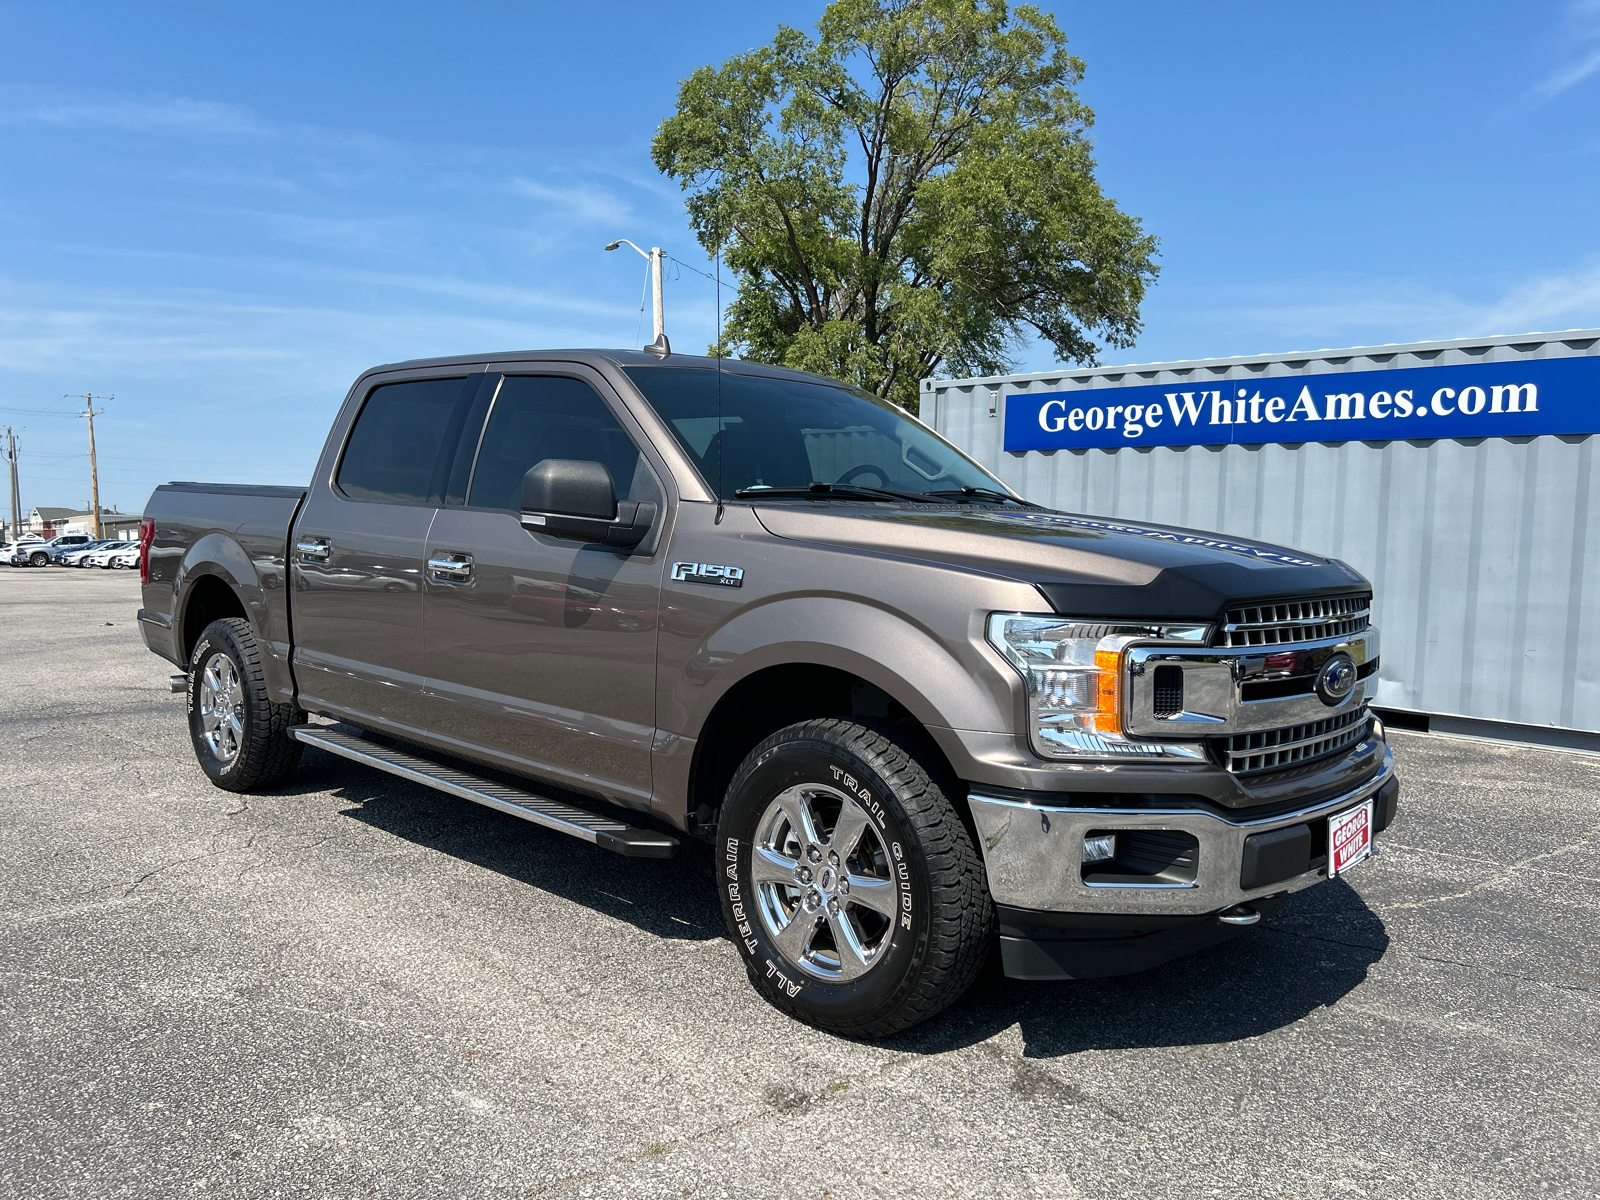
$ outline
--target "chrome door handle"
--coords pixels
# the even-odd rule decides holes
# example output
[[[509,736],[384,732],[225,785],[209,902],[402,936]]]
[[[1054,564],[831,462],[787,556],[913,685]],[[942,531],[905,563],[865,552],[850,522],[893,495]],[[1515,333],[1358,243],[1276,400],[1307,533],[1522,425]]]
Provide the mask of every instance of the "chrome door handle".
[[[301,559],[324,563],[328,562],[331,552],[331,543],[329,539],[323,538],[308,537],[297,540],[296,549]]]
[[[464,554],[440,553],[429,557],[427,564],[433,582],[442,582],[459,583],[470,582],[472,574],[473,560],[470,555]]]

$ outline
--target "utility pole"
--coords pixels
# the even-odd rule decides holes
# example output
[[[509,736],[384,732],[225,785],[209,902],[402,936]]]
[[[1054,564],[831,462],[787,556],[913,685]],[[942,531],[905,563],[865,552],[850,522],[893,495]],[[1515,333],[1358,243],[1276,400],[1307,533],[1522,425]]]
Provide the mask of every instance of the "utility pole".
[[[647,252],[627,239],[618,239],[603,247],[607,251],[612,251],[623,245],[627,245],[649,261],[651,268],[655,341],[647,349],[659,357],[665,357],[670,351],[670,344],[665,336],[664,323],[663,273],[665,251],[659,247],[653,247]]]
[[[6,427],[7,448],[6,452],[9,469],[9,491],[11,515],[11,539],[14,543],[20,536],[20,496],[18,474],[18,452],[15,437],[11,426]]]
[[[98,486],[97,463],[93,419],[97,412],[93,407],[93,402],[98,399],[107,401],[114,400],[114,394],[105,396],[96,396],[92,394],[66,394],[62,398],[80,398],[85,400],[86,404],[84,415],[88,421],[89,451],[91,470],[91,509],[92,535],[95,540],[100,540],[102,535]]]

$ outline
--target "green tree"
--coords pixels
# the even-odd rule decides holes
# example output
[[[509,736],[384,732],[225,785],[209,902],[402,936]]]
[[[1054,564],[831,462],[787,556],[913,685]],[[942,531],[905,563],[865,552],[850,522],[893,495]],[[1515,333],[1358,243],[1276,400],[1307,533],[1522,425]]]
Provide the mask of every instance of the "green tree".
[[[1100,190],[1087,132],[1094,117],[1073,92],[1084,71],[1049,14],[995,0],[834,0],[822,14],[815,38],[781,25],[771,44],[696,71],[680,85],[676,112],[659,127],[651,152],[658,167],[688,191],[687,211],[702,246],[722,253],[740,288],[727,313],[721,352],[846,379],[916,411],[919,380],[942,367],[961,374],[1003,374],[1022,341],[1036,332],[1063,361],[1094,363],[1100,345],[1129,346],[1140,329],[1139,304],[1156,275],[1156,240]]]

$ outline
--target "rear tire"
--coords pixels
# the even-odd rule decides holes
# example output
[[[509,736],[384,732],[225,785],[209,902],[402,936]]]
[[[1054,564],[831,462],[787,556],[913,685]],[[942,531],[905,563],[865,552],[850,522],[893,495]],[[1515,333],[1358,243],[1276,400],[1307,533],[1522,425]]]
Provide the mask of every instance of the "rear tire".
[[[729,788],[718,825],[719,890],[728,926],[753,982],[777,1007],[802,1021],[845,1036],[882,1038],[938,1013],[964,993],[985,961],[993,938],[994,914],[980,857],[951,800],[955,788],[897,728],[825,718],[792,725],[768,737],[745,759]]]
[[[187,703],[192,745],[201,768],[217,787],[238,793],[267,788],[287,778],[297,767],[304,747],[288,733],[292,726],[305,723],[305,712],[294,705],[273,703],[266,684],[261,653],[247,620],[231,618],[212,622],[200,635],[189,661]]]

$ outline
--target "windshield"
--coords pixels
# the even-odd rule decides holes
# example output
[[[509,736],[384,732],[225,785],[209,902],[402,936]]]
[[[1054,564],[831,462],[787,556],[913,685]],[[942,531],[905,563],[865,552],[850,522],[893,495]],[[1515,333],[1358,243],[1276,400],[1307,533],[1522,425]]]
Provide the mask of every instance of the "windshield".
[[[840,484],[910,493],[939,501],[963,499],[963,487],[1008,493],[1009,489],[951,445],[885,401],[842,385],[722,372],[719,427],[718,372],[710,369],[665,367],[628,367],[625,371],[683,446],[713,490],[717,490],[720,463],[720,495],[725,500],[757,488],[805,488],[814,483]]]

